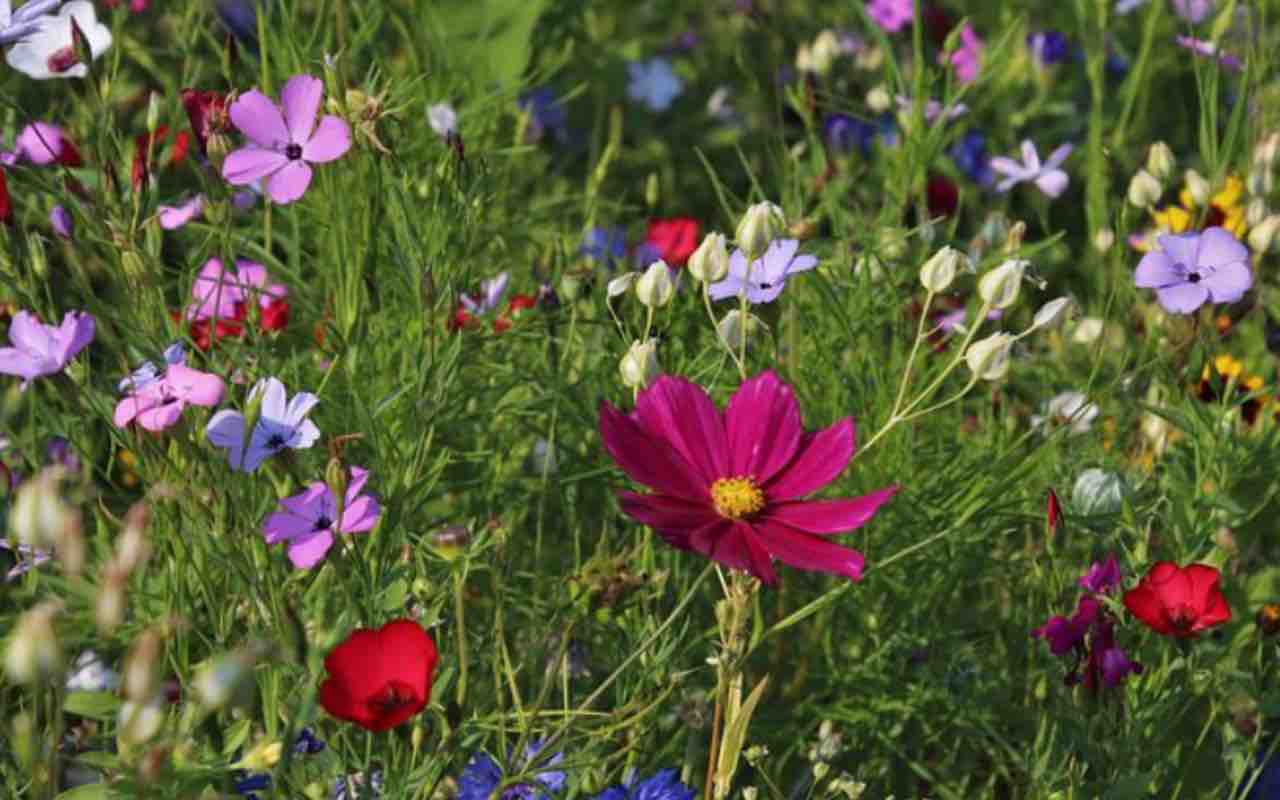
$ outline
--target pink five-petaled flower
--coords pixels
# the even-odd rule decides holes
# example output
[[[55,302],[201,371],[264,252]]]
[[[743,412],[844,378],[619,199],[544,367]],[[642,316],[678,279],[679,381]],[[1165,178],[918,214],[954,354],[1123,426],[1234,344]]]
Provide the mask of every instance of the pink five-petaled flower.
[[[360,494],[368,478],[367,470],[352,466],[340,521],[333,492],[324,482],[313,482],[305,492],[281,500],[280,504],[285,510],[273,513],[263,522],[263,533],[267,544],[288,543],[288,557],[296,568],[309,569],[321,561],[333,545],[335,532],[348,533],[368,532],[377,523],[381,509],[374,497]]]
[[[868,0],[866,7],[866,12],[876,24],[884,30],[893,33],[898,31],[911,22],[914,14],[914,0]]]
[[[232,122],[252,143],[229,154],[223,164],[222,175],[232,185],[247,185],[264,177],[267,194],[278,204],[289,204],[304,195],[312,177],[311,163],[327,163],[342,156],[351,147],[351,133],[348,124],[336,115],[325,115],[315,124],[323,93],[323,81],[308,75],[298,75],[291,78],[282,89],[280,107],[260,91],[252,90],[240,96],[230,107],[229,115]]]
[[[66,314],[61,325],[57,327],[39,322],[35,315],[25,311],[19,311],[14,315],[9,328],[10,347],[0,348],[0,373],[22,377],[24,389],[35,378],[60,372],[72,358],[93,340],[96,320],[86,312],[73,311]]]
[[[947,61],[954,67],[957,78],[961,84],[968,84],[975,81],[979,73],[984,43],[978,36],[970,24],[966,23],[960,32],[960,45],[955,51],[951,53]]]
[[[193,369],[181,364],[170,364],[163,376],[147,382],[128,396],[119,401],[114,413],[114,424],[122,429],[135,420],[141,427],[153,432],[165,429],[176,423],[187,405],[216,406],[222,399],[225,389],[223,381],[218,376]]]
[[[1073,145],[1068,143],[1060,146],[1051,153],[1047,161],[1042,164],[1035,146],[1030,140],[1025,140],[1021,143],[1022,163],[1010,158],[999,156],[991,158],[989,164],[992,169],[1006,176],[996,187],[999,192],[1006,192],[1019,183],[1031,181],[1046,195],[1051,198],[1058,198],[1069,185],[1069,176],[1060,167],[1073,150]]]
[[[802,499],[830,483],[842,472],[854,454],[854,425],[851,417],[814,433],[804,431],[794,391],[769,370],[741,384],[722,413],[702,388],[685,379],[664,374],[638,396],[635,410],[628,415],[603,402],[600,409],[600,428],[605,449],[631,478],[655,491],[649,494],[622,492],[619,496],[623,512],[652,528],[672,546],[699,553],[732,568],[748,572],[770,586],[778,582],[772,562],[775,558],[796,568],[838,574],[859,580],[865,557],[823,537],[861,527],[898,491],[895,485],[855,499],[808,501]]]

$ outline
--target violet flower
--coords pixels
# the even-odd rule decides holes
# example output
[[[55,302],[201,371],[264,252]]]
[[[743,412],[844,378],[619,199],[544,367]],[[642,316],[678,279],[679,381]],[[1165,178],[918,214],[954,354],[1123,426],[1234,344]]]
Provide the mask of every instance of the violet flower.
[[[9,541],[8,539],[0,538],[0,548],[11,552],[16,563],[5,574],[5,582],[11,582],[17,579],[30,570],[47,562],[53,558],[52,551],[38,549],[30,546]]]
[[[656,57],[646,62],[628,62],[627,67],[629,77],[628,96],[631,100],[642,103],[651,110],[657,112],[666,111],[683,91],[684,83],[673,70],[669,61],[660,57]]]
[[[74,168],[82,163],[78,151],[58,126],[43,122],[35,122],[24,126],[15,139],[15,149],[11,152],[0,154],[0,164],[13,165],[23,160],[38,166],[45,166],[56,163]]]
[[[1069,183],[1069,176],[1060,167],[1073,150],[1073,145],[1065,144],[1055,149],[1043,164],[1040,160],[1035,145],[1029,140],[1024,140],[1021,145],[1022,163],[1001,155],[991,158],[989,164],[992,169],[1007,176],[996,185],[997,191],[1006,192],[1019,183],[1034,182],[1041,192],[1051,198],[1057,198],[1065,191]]]
[[[1172,0],[1172,4],[1177,14],[1183,19],[1193,25],[1198,24],[1202,21],[1214,10],[1215,0]]]
[[[259,91],[253,90],[241,95],[229,108],[231,122],[250,140],[250,144],[229,154],[222,167],[222,175],[231,185],[242,186],[265,177],[267,193],[275,203],[284,205],[297,200],[304,194],[312,179],[311,164],[330,162],[345,154],[351,145],[351,132],[347,123],[338,116],[324,115],[316,125],[316,115],[320,108],[323,91],[323,81],[305,74],[292,77],[283,87],[279,106]]]
[[[782,293],[788,278],[798,273],[814,269],[819,264],[815,256],[798,253],[799,241],[794,239],[780,239],[772,242],[762,257],[753,262],[748,275],[745,253],[736,249],[730,259],[729,274],[725,279],[708,287],[711,298],[718,300],[735,297],[745,292],[749,302],[753,304],[770,303]]]
[[[333,545],[335,533],[358,533],[370,531],[377,522],[381,512],[380,506],[374,498],[360,493],[368,479],[368,470],[352,466],[351,479],[346,491],[340,520],[334,494],[324,482],[314,482],[304,492],[281,500],[282,511],[274,512],[263,523],[263,534],[267,544],[287,543],[288,557],[296,568],[309,569],[321,561]]]
[[[122,379],[117,386],[118,391],[123,394],[134,393],[140,391],[153,382],[159,379],[159,370],[153,362],[146,360],[129,375]],[[181,342],[176,342],[166,348],[163,355],[166,365],[185,364],[185,348]]]
[[[197,194],[177,206],[160,205],[157,210],[157,217],[161,228],[165,230],[174,230],[182,227],[202,214],[205,206],[205,195]]]
[[[0,348],[0,373],[23,378],[22,388],[26,388],[34,378],[57,373],[63,370],[70,360],[93,340],[96,320],[87,312],[73,311],[66,314],[61,325],[57,327],[39,322],[35,315],[25,311],[19,311],[14,315],[9,328],[10,347]]]
[[[117,427],[124,428],[135,420],[144,429],[154,432],[168,428],[177,422],[187,405],[216,406],[222,399],[225,389],[222,379],[215,375],[195,370],[182,364],[170,364],[163,377],[150,381],[132,394],[120,400],[115,409],[113,421]]]
[[[249,394],[248,403],[251,407],[257,399],[261,399],[259,418],[251,433],[246,437],[247,421],[241,412],[224,409],[213,416],[206,429],[207,438],[217,447],[227,450],[231,468],[252,473],[267,459],[286,449],[308,449],[318,440],[321,431],[306,416],[319,400],[313,393],[301,392],[289,399],[283,383],[273,376],[257,382]]]
[[[1199,56],[1206,58],[1216,59],[1219,64],[1226,68],[1238,71],[1243,68],[1243,63],[1237,56],[1219,50],[1215,43],[1183,35],[1179,35],[1175,38],[1179,45]]]
[[[462,306],[469,314],[476,315],[487,313],[497,308],[508,286],[509,280],[509,273],[505,271],[500,273],[493,278],[482,281],[479,293],[471,295],[463,294],[459,299]]]
[[[10,45],[37,31],[44,22],[45,15],[57,8],[63,0],[30,0],[13,12],[9,0],[0,0],[0,46]]]
[[[976,80],[979,72],[982,52],[984,48],[984,42],[977,35],[970,24],[966,23],[960,33],[960,45],[946,60],[954,67],[957,78],[961,84],[969,84]]]
[[[63,205],[59,204],[51,208],[49,219],[51,227],[56,234],[64,239],[68,240],[72,239],[74,231],[74,224],[73,219],[69,211]]]
[[[1120,586],[1122,578],[1118,564],[1114,555],[1110,555],[1105,562],[1096,562],[1091,565],[1086,574],[1078,579],[1078,584],[1087,591],[1095,593],[1105,593]]]
[[[868,0],[866,7],[866,13],[877,25],[887,32],[894,33],[900,30],[912,21],[914,14],[914,0]]]
[[[1175,235],[1162,235],[1157,238],[1159,248],[1146,254],[1138,264],[1135,275],[1135,285],[1141,288],[1155,288],[1159,304],[1170,313],[1191,313],[1207,302],[1230,303],[1239,300],[1252,286],[1252,276],[1249,266],[1249,251],[1228,231],[1220,227],[1211,227],[1200,233],[1193,232]]]

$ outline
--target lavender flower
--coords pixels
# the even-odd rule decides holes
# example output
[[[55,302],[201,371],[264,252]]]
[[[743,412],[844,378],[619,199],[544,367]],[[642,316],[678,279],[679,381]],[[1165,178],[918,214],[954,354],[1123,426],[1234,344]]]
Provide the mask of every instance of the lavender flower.
[[[23,378],[22,388],[26,388],[34,378],[57,373],[63,370],[72,358],[92,341],[95,331],[95,319],[86,312],[73,311],[66,314],[61,325],[57,327],[39,322],[35,315],[25,311],[19,311],[14,315],[9,328],[10,347],[0,348],[0,373]]]
[[[479,293],[472,295],[462,294],[459,299],[462,306],[469,313],[475,315],[487,313],[498,307],[509,283],[509,273],[505,271],[500,273],[493,278],[482,281]]]
[[[1252,286],[1252,275],[1249,268],[1249,250],[1228,231],[1220,227],[1211,227],[1202,232],[1158,236],[1159,248],[1145,255],[1138,265],[1134,283],[1141,288],[1155,288],[1160,305],[1171,313],[1191,313],[1207,302],[1228,303],[1238,301]]]
[[[735,250],[730,259],[729,275],[723,280],[708,287],[710,295],[715,301],[737,296],[744,292],[752,304],[770,303],[782,293],[788,278],[798,273],[811,270],[817,266],[817,258],[811,255],[798,253],[799,241],[794,239],[780,239],[772,242],[761,258],[752,263],[748,274],[745,254],[740,250]]]
[[[44,22],[44,16],[58,7],[62,0],[31,0],[12,12],[9,0],[0,0],[0,45],[6,46],[12,44],[37,31]]]
[[[330,488],[323,482],[313,482],[305,492],[280,500],[283,511],[272,513],[263,523],[263,534],[268,545],[288,542],[287,552],[290,560],[298,569],[310,569],[321,561],[333,545],[335,533],[357,533],[371,531],[382,512],[375,498],[360,493],[369,478],[367,470],[357,467],[351,467],[351,480],[346,490],[340,519],[336,501]]]
[[[309,449],[319,437],[321,431],[306,416],[319,400],[313,393],[300,392],[290,401],[283,383],[273,376],[258,382],[249,393],[249,405],[261,398],[260,415],[250,435],[246,437],[246,419],[241,412],[225,409],[216,413],[211,419],[206,429],[207,438],[217,447],[227,450],[231,468],[252,473],[267,459],[286,449]]]
[[[631,62],[627,64],[629,78],[628,95],[630,99],[642,103],[651,110],[657,112],[666,111],[683,91],[684,83],[675,73],[669,61],[660,57],[656,57],[646,62]]]
[[[1006,157],[993,157],[990,161],[991,168],[1006,176],[997,186],[997,191],[1006,192],[1019,183],[1032,182],[1046,195],[1051,198],[1056,198],[1064,192],[1069,183],[1069,175],[1059,167],[1073,151],[1073,144],[1064,144],[1053,151],[1046,162],[1041,163],[1035,145],[1029,140],[1024,140],[1021,145],[1022,163]]]

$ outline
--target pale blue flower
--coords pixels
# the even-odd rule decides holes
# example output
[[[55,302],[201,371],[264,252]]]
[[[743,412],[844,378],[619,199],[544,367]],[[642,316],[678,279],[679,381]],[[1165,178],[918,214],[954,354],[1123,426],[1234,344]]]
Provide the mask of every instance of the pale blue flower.
[[[306,416],[319,400],[313,393],[301,392],[289,399],[283,383],[276,378],[272,377],[257,382],[249,394],[249,405],[261,397],[260,416],[246,444],[246,419],[241,412],[225,409],[216,413],[211,419],[206,430],[207,437],[215,446],[227,450],[231,467],[246,472],[253,472],[267,459],[286,449],[308,449],[318,440],[321,431]]]
[[[642,103],[652,111],[659,112],[667,110],[678,96],[683,92],[683,81],[676,75],[669,61],[660,57],[656,57],[646,62],[629,62],[627,66],[629,78],[628,95],[630,99]]]

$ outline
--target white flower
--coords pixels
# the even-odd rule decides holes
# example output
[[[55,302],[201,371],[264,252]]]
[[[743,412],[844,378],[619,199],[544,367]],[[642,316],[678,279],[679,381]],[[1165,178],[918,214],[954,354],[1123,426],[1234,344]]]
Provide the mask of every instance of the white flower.
[[[1149,147],[1146,170],[1153,176],[1162,181],[1170,177],[1176,165],[1175,157],[1170,147],[1164,141],[1157,141]]]
[[[635,288],[637,296],[644,305],[651,308],[661,308],[671,301],[675,291],[675,284],[672,278],[670,269],[663,259],[652,263],[636,282]]]
[[[98,22],[93,4],[87,0],[77,0],[62,7],[58,15],[43,18],[40,27],[17,44],[7,54],[6,61],[12,67],[35,79],[64,78],[69,77],[80,78],[87,75],[88,67],[79,61],[73,45],[72,18],[84,34],[93,60],[97,59],[111,46],[112,36],[108,27]]]
[[[1096,404],[1089,402],[1087,396],[1077,391],[1067,391],[1054,396],[1044,406],[1040,415],[1032,415],[1031,420],[1032,427],[1039,430],[1047,430],[1050,424],[1061,424],[1069,426],[1071,434],[1081,434],[1089,431],[1100,410]]]
[[[72,671],[65,684],[66,691],[89,691],[96,692],[113,691],[119,687],[121,680],[120,674],[109,668],[93,650],[85,650],[78,656],[71,666]]]
[[[643,341],[635,341],[631,346],[620,362],[620,373],[623,384],[629,388],[638,389],[645,389],[660,373],[660,367],[656,352],[657,346],[657,339],[649,338]]]
[[[446,103],[438,103],[428,107],[427,114],[429,124],[433,131],[442,137],[457,131],[457,114],[453,107]]]

